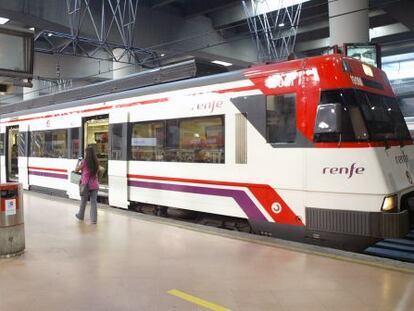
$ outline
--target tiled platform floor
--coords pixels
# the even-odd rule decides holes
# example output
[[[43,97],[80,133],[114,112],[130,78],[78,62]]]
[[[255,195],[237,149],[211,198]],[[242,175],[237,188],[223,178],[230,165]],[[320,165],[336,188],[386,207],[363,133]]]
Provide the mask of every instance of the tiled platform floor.
[[[139,219],[130,213],[121,214],[109,208],[99,210],[98,226],[78,222],[74,216],[77,209],[77,202],[33,193],[25,193],[26,253],[18,258],[0,260],[0,311],[29,310],[204,310],[208,309],[167,294],[169,290],[176,289],[217,304],[230,310],[298,310],[302,311],[319,310],[349,311],[366,310],[414,310],[414,274],[400,272],[237,240]]]

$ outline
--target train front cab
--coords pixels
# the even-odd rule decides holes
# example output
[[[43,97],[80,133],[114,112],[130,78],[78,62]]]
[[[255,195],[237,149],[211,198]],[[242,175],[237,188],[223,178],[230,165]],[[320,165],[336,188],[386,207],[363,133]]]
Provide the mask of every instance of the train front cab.
[[[414,146],[398,104],[384,73],[377,69],[346,58],[336,69],[321,71],[321,90],[314,116],[309,117],[308,122],[313,125],[310,135],[315,147],[306,149],[306,177],[305,198],[306,238],[310,241],[347,249],[360,250],[381,239],[404,237],[414,223],[414,188],[413,184],[414,168]],[[325,81],[335,81],[334,85],[327,85]],[[323,77],[324,73],[331,76]]]
[[[296,93],[296,138],[294,143],[282,144],[272,144],[273,161],[263,162],[274,163],[274,170],[278,173],[273,180],[274,189],[284,197],[301,223],[291,222],[285,225],[276,219],[273,223],[251,220],[254,232],[352,250],[361,250],[379,240],[391,237],[402,237],[408,232],[413,213],[412,208],[414,161],[413,143],[390,85],[384,73],[378,69],[355,60],[336,55],[287,62],[262,68],[254,68],[246,74],[267,97]],[[291,157],[299,150],[303,151],[303,160]],[[302,183],[288,184],[285,180],[290,180],[294,177]],[[283,154],[290,156],[282,158]]]

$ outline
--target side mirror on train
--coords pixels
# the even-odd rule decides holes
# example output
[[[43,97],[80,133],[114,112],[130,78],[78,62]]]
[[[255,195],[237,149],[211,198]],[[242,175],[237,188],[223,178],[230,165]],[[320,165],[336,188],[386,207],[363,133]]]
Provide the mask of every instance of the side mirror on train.
[[[328,134],[326,133],[341,134],[341,117],[342,107],[340,103],[327,103],[325,104],[321,104],[318,106],[316,120],[315,125],[314,134]]]

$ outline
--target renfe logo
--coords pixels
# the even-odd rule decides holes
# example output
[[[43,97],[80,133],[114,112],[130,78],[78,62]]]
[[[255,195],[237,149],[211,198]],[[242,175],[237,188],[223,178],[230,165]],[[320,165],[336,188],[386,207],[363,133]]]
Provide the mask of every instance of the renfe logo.
[[[192,110],[202,110],[207,111],[211,113],[213,113],[216,109],[220,109],[223,105],[224,102],[220,100],[210,100],[212,101],[203,102],[199,103],[192,107]]]
[[[347,167],[327,167],[323,168],[323,174],[338,175],[346,175],[348,179],[355,175],[356,174],[364,174],[362,173],[366,170],[365,169],[364,167],[356,167],[356,163],[353,163],[349,168]]]

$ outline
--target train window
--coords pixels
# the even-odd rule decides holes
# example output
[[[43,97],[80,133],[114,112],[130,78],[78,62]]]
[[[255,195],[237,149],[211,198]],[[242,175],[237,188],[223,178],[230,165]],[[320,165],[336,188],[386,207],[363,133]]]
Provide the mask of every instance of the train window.
[[[179,120],[179,150],[176,161],[214,163],[224,163],[224,120],[222,116],[216,116],[212,117],[204,117]]]
[[[324,91],[321,95],[321,99],[316,121],[316,128],[320,127],[321,125],[326,124],[330,126],[333,125],[327,119],[327,115],[318,113],[321,107],[328,106],[331,104],[339,105],[338,106],[339,119],[335,119],[335,126],[337,130],[332,131],[326,130],[323,133],[320,131],[314,134],[314,140],[317,142],[329,142],[350,141],[354,141],[355,137],[353,127],[350,116],[350,110],[357,107],[348,106],[343,105],[343,100],[344,94],[334,91]]]
[[[411,140],[409,132],[395,98],[388,97],[359,90],[347,89],[339,89],[335,90],[321,91],[321,105],[325,105],[328,103],[337,103],[341,105],[342,109],[340,124],[341,131],[337,133],[325,133],[321,134],[315,133],[314,138],[316,142],[340,142],[365,141],[369,139],[376,141],[380,141],[388,139],[397,140]],[[315,124],[319,124],[321,120],[317,119]]]
[[[4,133],[0,133],[0,155],[4,155],[4,139],[5,135]]]
[[[165,127],[163,121],[157,121],[155,122],[137,123],[133,125],[131,135],[131,156],[132,160],[151,161],[163,161],[164,145],[165,140],[164,135]]]
[[[67,152],[67,133],[66,129],[61,129],[63,130],[53,130],[52,132],[51,151],[49,154],[50,157],[59,158],[66,158]]]
[[[69,155],[71,159],[75,159],[81,156],[81,145],[80,136],[81,138],[80,131],[82,129],[78,128],[72,128],[70,129],[69,130],[69,146],[70,150],[69,151]]]
[[[164,156],[165,161],[170,161],[175,162],[179,161],[179,154],[180,156],[179,149],[180,144],[179,125],[179,120],[174,119],[176,120],[167,120],[166,123],[166,146]]]
[[[385,139],[404,140],[411,140],[411,137],[396,99],[367,92],[357,90],[355,93],[358,100],[368,128],[369,128],[372,140],[378,140],[380,141]]]
[[[33,157],[43,157],[44,153],[45,137],[45,133],[43,132],[31,132],[31,146],[30,156]]]
[[[337,127],[338,131],[322,133],[315,133],[314,138],[315,142],[350,142],[358,140],[368,140],[368,133],[360,111],[353,96],[349,93],[342,90],[330,90],[328,91],[322,91],[321,96],[320,105],[328,105],[334,103],[340,107],[340,118],[336,121],[338,122]],[[326,122],[323,115],[318,114],[316,122],[317,125]]]
[[[118,124],[110,124],[109,126],[110,136],[109,134],[110,140],[110,151],[109,155],[111,160],[121,160],[125,161],[126,159],[126,139],[127,125],[125,124],[120,123]]]
[[[215,116],[211,117],[204,117],[137,123],[132,125],[131,136],[131,160],[151,161],[184,162],[219,163],[224,163],[224,120],[223,116]]]
[[[365,123],[361,112],[359,108],[354,106],[350,106],[352,107],[349,107],[349,111],[350,117],[352,121],[352,126],[355,136],[356,140],[367,140],[368,138],[368,131],[365,125]]]
[[[31,146],[30,155],[33,157],[63,158],[67,158],[67,133],[66,129],[61,129],[57,130],[41,131],[31,132]]]
[[[19,132],[17,137],[18,139],[17,148],[18,146],[18,156],[21,157],[27,157],[28,155],[28,133],[26,132]]]
[[[267,141],[270,143],[291,143],[295,142],[296,136],[296,101],[295,94],[284,94],[286,95],[272,96],[267,96],[266,101],[266,129]]]

